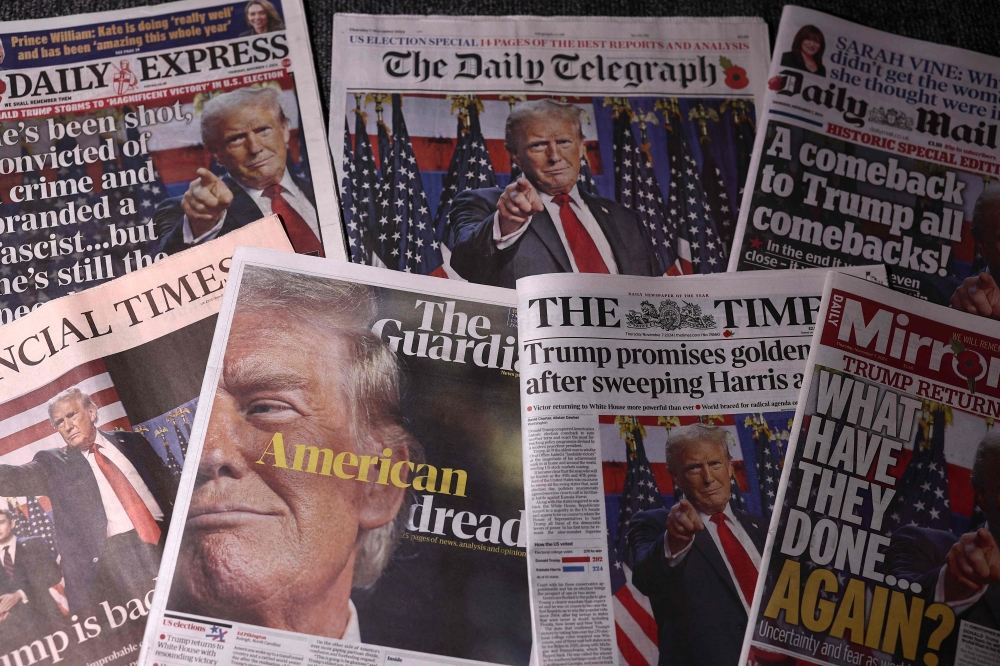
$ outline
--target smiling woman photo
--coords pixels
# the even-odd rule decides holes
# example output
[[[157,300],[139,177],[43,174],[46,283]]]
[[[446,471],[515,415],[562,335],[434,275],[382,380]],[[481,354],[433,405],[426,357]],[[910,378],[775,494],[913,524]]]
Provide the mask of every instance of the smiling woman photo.
[[[273,4],[268,0],[255,0],[245,6],[245,17],[248,29],[239,36],[243,37],[277,31],[286,29],[284,23]]]
[[[822,62],[822,56],[825,50],[825,39],[822,32],[816,27],[812,25],[805,25],[797,32],[792,44],[791,50],[782,54],[781,66],[790,67],[821,76],[826,76],[825,67]]]

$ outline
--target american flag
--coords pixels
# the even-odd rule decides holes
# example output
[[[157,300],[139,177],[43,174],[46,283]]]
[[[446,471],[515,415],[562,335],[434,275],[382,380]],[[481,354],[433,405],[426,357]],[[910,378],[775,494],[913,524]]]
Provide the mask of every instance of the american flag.
[[[495,187],[497,183],[491,159],[487,150],[480,123],[479,116],[483,104],[474,96],[452,96],[452,109],[458,111],[458,126],[457,141],[447,173],[444,178],[442,191],[437,210],[437,219],[435,227],[435,239],[450,248],[454,244],[453,231],[449,224],[449,216],[452,200],[458,194],[467,190]]]
[[[736,213],[741,202],[745,183],[748,176],[755,137],[755,122],[752,103],[742,99],[731,99],[723,102],[719,110],[724,114],[728,113],[732,118],[735,131],[734,137],[736,152],[736,162],[738,178],[738,198],[736,202]]]
[[[722,256],[722,245],[717,232],[715,223],[708,211],[706,199],[698,167],[685,137],[677,99],[661,99],[654,104],[664,114],[671,174],[666,204],[668,228],[676,235],[675,253],[677,258],[673,266],[667,268],[670,275],[698,273],[704,274],[725,271],[727,266]]]
[[[364,112],[355,108],[356,122],[362,131],[356,134],[356,146],[352,152],[350,133],[345,119],[345,135],[344,176],[341,193],[345,227],[347,231],[350,256],[354,263],[371,264],[373,248],[372,228],[379,216],[377,208],[378,194],[378,177],[368,136],[363,130],[366,118]]]
[[[757,474],[760,490],[761,507],[762,515],[769,521],[773,510],[781,473],[780,450],[776,454],[775,446],[778,442],[763,414],[755,416],[746,416],[745,421],[746,425],[752,429],[756,446],[755,446]]]
[[[152,182],[137,183],[127,189],[127,196],[132,198],[138,210],[129,223],[146,223],[150,221],[156,206],[166,196],[166,188],[161,177],[154,164]],[[147,161],[152,161],[152,154],[138,154],[132,157],[127,156],[121,151],[122,170],[131,170],[138,174],[141,169],[146,166]],[[126,141],[133,142],[133,145],[139,145],[140,135],[140,128],[126,128]],[[114,210],[112,215],[116,215],[118,211]]]
[[[694,121],[697,127],[701,146],[702,162],[701,176],[706,198],[706,209],[716,222],[721,241],[722,256],[726,259],[734,237],[736,220],[734,207],[729,199],[728,191],[712,151],[712,142],[708,130],[708,123],[720,123],[720,116],[711,105],[700,103],[689,110],[689,120]]]
[[[391,247],[385,262],[388,267],[400,271],[445,277],[440,244],[434,237],[434,225],[401,108],[401,95],[392,94],[392,111],[393,133],[392,146],[387,159],[383,164],[383,185],[381,207],[391,229]],[[380,236],[383,226],[379,224]]]
[[[604,104],[613,106],[614,129],[613,148],[614,152],[616,195],[619,203],[636,212],[646,229],[659,261],[661,273],[665,273],[668,267],[673,266],[676,260],[674,234],[666,227],[662,193],[659,183],[655,175],[645,136],[647,121],[658,122],[654,113],[639,110],[642,146],[636,142],[632,124],[637,114],[626,98],[607,98]]]
[[[638,512],[664,507],[664,502],[647,458],[643,442],[645,428],[635,417],[619,416],[614,420],[627,446],[627,468],[620,506],[617,537],[613,542],[609,531],[608,535],[615,628],[618,646],[623,661],[630,666],[653,665],[658,663],[659,657],[657,627],[649,600],[631,584],[631,564],[627,555],[626,538],[629,520]]]
[[[950,503],[948,477],[948,464],[945,457],[945,426],[953,421],[951,408],[937,403],[923,401],[912,455],[897,485],[897,491],[888,510],[883,530],[889,535],[900,527],[908,525],[950,531],[952,527],[952,513]]]
[[[177,415],[170,415],[173,417],[168,419],[172,422],[178,443],[181,449],[182,455],[186,458],[188,446],[188,437],[184,434],[183,430],[177,422],[178,418],[183,419],[183,415],[174,413]],[[187,425],[186,419],[184,421],[185,425]],[[192,406],[191,409],[196,408]]]
[[[16,503],[13,498],[8,498],[8,506],[13,510],[18,510],[24,518],[17,522],[16,534],[18,538],[41,537],[46,541],[54,557],[58,558],[59,554],[55,542],[52,520],[49,515],[36,496],[24,497],[25,502],[15,509]]]
[[[348,242],[348,251],[350,259],[353,263],[366,264],[370,262],[370,257],[364,242],[364,234],[358,223],[358,209],[354,200],[352,180],[355,168],[349,128],[346,118],[345,123],[343,167],[343,177],[341,181],[340,195],[341,211]]]

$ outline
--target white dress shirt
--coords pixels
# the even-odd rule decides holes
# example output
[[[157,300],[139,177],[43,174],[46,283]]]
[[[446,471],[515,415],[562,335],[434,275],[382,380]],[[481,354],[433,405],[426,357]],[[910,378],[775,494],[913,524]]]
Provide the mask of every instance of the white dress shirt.
[[[5,550],[10,556],[12,563],[16,561],[17,554],[16,551],[16,535],[12,534],[6,542],[0,543],[0,566],[3,566],[5,559]],[[27,603],[27,598],[22,589],[17,591],[21,598],[21,603]]]
[[[107,517],[107,529],[106,536],[109,537],[135,529],[133,524],[102,470],[99,468],[94,454],[88,450],[83,454],[91,467],[98,485],[103,504]],[[100,445],[100,451],[107,459],[116,465],[136,491],[156,521],[162,521],[164,516],[163,512],[133,465],[102,433],[98,432],[96,443]]]
[[[348,599],[349,618],[343,635],[340,640],[350,643],[362,643],[357,612],[352,600]]]
[[[758,572],[760,571],[761,561],[761,556],[749,535],[735,516],[728,503],[723,513],[726,519],[727,524],[734,535],[746,551]],[[698,511],[706,529],[712,538],[721,557],[724,562],[737,591],[748,613],[752,601],[744,598],[742,589],[724,550],[718,534],[718,525],[711,521],[711,515]],[[675,554],[670,553],[669,540],[665,534],[664,541],[665,553],[669,566],[673,567],[680,563],[692,548],[694,543],[693,537],[684,548]]]
[[[320,239],[318,216],[315,208],[296,184],[287,169],[279,184],[283,189],[281,196],[305,221],[316,235]],[[224,224],[228,211],[227,209],[220,217],[216,225],[203,234],[195,238],[188,218],[184,216],[182,232],[184,243],[189,245],[202,243],[213,239],[218,235]],[[263,195],[264,190],[252,188],[232,179],[248,194],[261,211],[261,217],[272,214],[272,203],[270,198]]]
[[[593,214],[581,197],[577,186],[575,185],[569,193],[571,206],[581,223],[593,240],[610,274],[618,274],[618,269],[610,245]],[[556,229],[570,262],[572,272],[580,272],[565,233],[559,212],[560,206],[553,201],[554,196],[539,192],[540,197]],[[494,215],[493,238],[498,249],[504,249],[514,244],[527,229],[531,222],[531,218],[514,232],[505,236],[501,235],[498,213]]]
[[[986,585],[966,599],[958,600],[949,602],[945,600],[945,578],[947,563],[941,567],[935,588],[934,599],[934,603],[943,603],[950,607],[957,616],[967,610],[981,599],[986,593],[990,586]]]

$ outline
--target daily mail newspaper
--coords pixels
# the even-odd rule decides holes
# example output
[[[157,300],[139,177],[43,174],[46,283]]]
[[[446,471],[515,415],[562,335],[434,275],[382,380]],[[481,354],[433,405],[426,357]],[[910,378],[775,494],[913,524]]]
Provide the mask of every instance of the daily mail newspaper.
[[[1000,268],[995,246],[1000,208],[996,208],[997,185],[990,183],[1000,172],[997,58],[896,36],[806,9],[786,5],[777,37],[762,124],[754,149],[754,161],[742,203],[730,271],[886,263],[889,267],[893,287],[913,296],[987,316],[1000,317],[1000,295],[993,277]]]
[[[189,446],[191,462],[184,472],[139,664],[168,666],[206,662],[223,666],[250,664],[529,664],[531,640],[523,510],[515,299],[512,291],[403,275],[376,268],[270,252],[236,251]]]
[[[736,226],[736,207],[748,170],[770,53],[766,24],[755,18],[414,17],[337,14],[334,19],[330,143],[338,173],[346,234],[352,261],[514,289],[518,277],[558,271],[653,275],[722,272],[726,268]]]
[[[687,664],[711,666],[737,664],[807,356],[820,307],[825,270],[659,279],[586,276],[540,276],[519,281],[518,292],[527,537],[535,648],[540,666]],[[872,266],[852,272],[885,283],[885,268]]]
[[[772,524],[741,663],[805,665],[983,666],[996,663],[1000,648],[1000,555],[995,536],[1000,526],[1000,432],[993,427],[1000,411],[1000,328],[992,321],[947,309],[880,287],[833,274],[828,278],[776,504],[780,515]]]
[[[233,250],[237,244],[291,250],[279,220],[271,216],[197,248],[79,294],[67,296],[2,328],[0,335],[0,629],[0,665],[15,666],[34,664],[134,664],[137,658],[180,475],[187,453],[191,424]]]
[[[345,258],[324,126],[301,0],[256,0],[228,4],[193,0],[110,12],[4,23],[0,27],[0,323],[5,324],[54,298],[126,274],[187,247],[195,246],[273,213],[280,215],[298,252],[317,252],[324,241],[327,256]]]

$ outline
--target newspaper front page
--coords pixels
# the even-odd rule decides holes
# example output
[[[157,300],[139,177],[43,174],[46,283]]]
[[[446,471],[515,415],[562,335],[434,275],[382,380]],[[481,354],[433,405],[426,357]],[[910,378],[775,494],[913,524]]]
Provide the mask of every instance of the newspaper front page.
[[[736,206],[748,169],[770,52],[766,24],[758,18],[460,17],[336,15],[334,19],[330,135],[351,259],[356,262],[510,288],[523,276],[559,271],[644,275],[723,272],[726,268],[736,226]]]
[[[792,420],[820,302],[825,271],[706,276],[662,280],[589,276],[540,276],[520,281],[518,291],[527,537],[535,648],[540,666],[596,664],[737,664]],[[853,273],[885,282],[884,267],[866,267]],[[726,516],[728,527],[713,523],[713,515]],[[739,557],[723,535],[738,540]]]
[[[3,328],[0,337],[0,634],[0,662],[6,666],[37,664],[108,665],[136,663],[179,479],[187,453],[190,430],[232,253],[237,244],[291,250],[279,221],[272,216],[188,252],[80,294],[70,295]]]
[[[998,343],[1000,328],[992,321],[946,309],[878,286],[831,274],[827,281],[777,501],[780,513],[772,525],[741,663],[822,664],[878,666],[983,666],[996,663],[1000,648],[1000,551],[997,546],[1000,451],[995,423],[1000,407]]]
[[[243,250],[236,253],[190,443],[191,464],[185,469],[140,664],[168,666],[197,663],[237,666],[256,664],[374,665],[529,664],[531,643],[522,484],[515,299],[513,291],[465,285],[338,262]]]
[[[301,1],[200,2],[195,0],[110,12],[6,23],[0,27],[0,323],[5,324],[52,299],[131,272],[174,253],[242,227],[273,212],[281,216],[294,245],[301,252],[317,252],[324,241],[328,257],[345,258],[331,166]]]
[[[783,13],[770,72],[766,102],[729,267],[738,271],[884,263],[889,267],[893,288],[928,301],[988,316],[1000,316],[1000,294],[992,277],[1000,268],[994,247],[998,210],[994,210],[995,185],[987,186],[1000,172],[997,58],[893,35],[809,10],[787,5]]]

